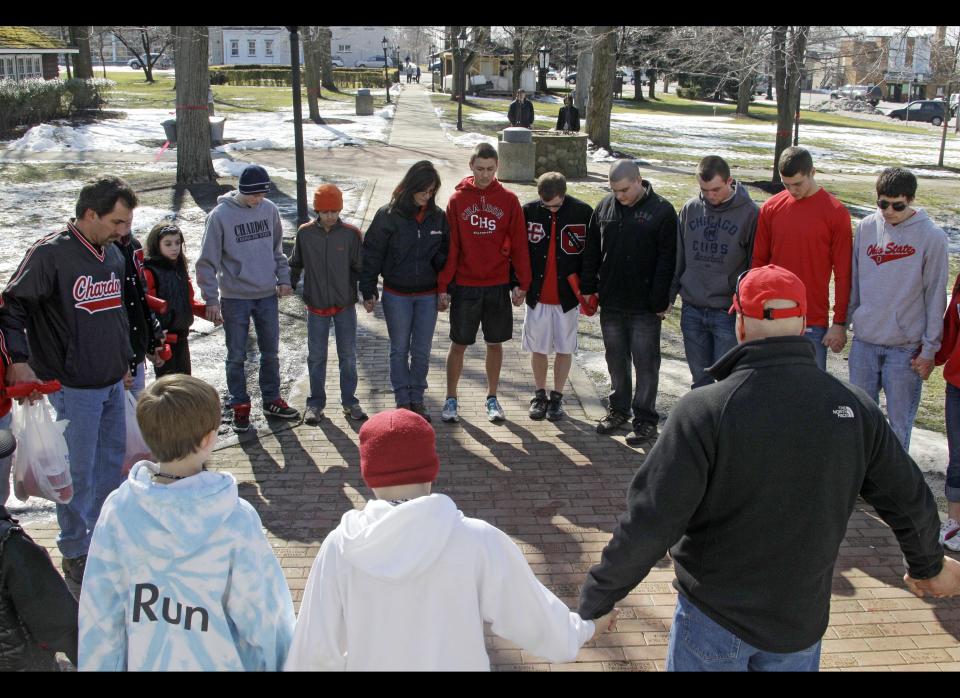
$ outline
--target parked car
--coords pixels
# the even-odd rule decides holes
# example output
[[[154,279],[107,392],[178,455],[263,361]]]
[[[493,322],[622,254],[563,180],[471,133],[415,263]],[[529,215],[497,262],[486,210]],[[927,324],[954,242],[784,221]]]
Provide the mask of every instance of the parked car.
[[[855,85],[847,84],[835,90],[831,91],[829,95],[831,99],[844,98],[849,98],[866,101],[875,107],[882,99],[882,91],[879,85]]]
[[[549,80],[559,80],[560,77],[557,71],[553,69],[549,69],[547,72],[546,77]]]
[[[381,55],[374,55],[356,62],[356,67],[365,68],[375,68],[384,69],[384,57]],[[386,63],[387,67],[394,67],[394,63],[393,60],[388,58]]]
[[[153,61],[153,65],[154,67],[163,69],[171,67],[171,62],[168,56],[160,55],[158,59],[156,54],[149,54],[148,61]],[[142,68],[141,62],[139,58],[134,57],[128,61],[128,65],[131,69],[138,70]]]
[[[577,74],[576,72],[570,72],[567,76],[567,81],[572,84],[576,84],[576,80]]]
[[[942,100],[919,100],[908,104],[905,108],[893,109],[886,115],[893,119],[920,122],[927,122],[931,123],[935,126],[940,126],[947,117],[947,104]]]
[[[344,67],[344,62],[340,56],[331,56],[331,63],[333,67],[340,68]]]

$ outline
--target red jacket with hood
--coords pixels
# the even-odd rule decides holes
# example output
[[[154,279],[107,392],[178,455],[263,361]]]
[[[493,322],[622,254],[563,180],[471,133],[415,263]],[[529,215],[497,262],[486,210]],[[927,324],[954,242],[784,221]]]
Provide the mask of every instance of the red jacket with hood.
[[[468,176],[460,182],[447,204],[447,216],[450,228],[450,241],[449,254],[445,265],[438,276],[438,293],[446,293],[448,285],[455,280],[457,284],[468,286],[492,286],[511,283],[510,269],[512,265],[521,289],[526,292],[532,282],[525,222],[521,206],[516,195],[505,189],[496,178],[484,189],[476,188],[473,176]]]
[[[944,316],[943,327],[943,333],[941,347],[935,357],[935,365],[944,365],[943,374],[945,381],[956,387],[960,387],[960,334],[960,276],[957,277],[952,295]]]

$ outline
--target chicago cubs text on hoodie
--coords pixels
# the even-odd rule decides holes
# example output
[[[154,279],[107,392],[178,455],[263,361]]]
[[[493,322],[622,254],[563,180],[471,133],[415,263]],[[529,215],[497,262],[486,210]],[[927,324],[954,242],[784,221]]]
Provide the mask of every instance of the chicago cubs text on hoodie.
[[[394,505],[382,500],[369,501],[364,509],[346,512],[337,528],[327,536],[314,563],[307,582],[286,669],[407,670],[490,670],[484,643],[483,622],[491,622],[493,632],[533,654],[555,662],[573,661],[581,645],[592,637],[595,625],[573,613],[536,579],[521,552],[506,534],[485,522],[464,517],[450,498],[439,493]]]
[[[272,201],[264,198],[257,206],[249,207],[239,203],[237,191],[218,197],[218,206],[208,215],[200,256],[196,263],[196,280],[206,304],[219,304],[220,297],[236,299],[257,299],[275,295],[277,285],[290,285],[290,273],[287,259],[282,250],[282,227],[278,209]]]
[[[127,481],[107,498],[93,535],[84,575],[79,617],[79,669],[116,671],[279,670],[283,665],[292,635],[294,613],[287,582],[263,533],[259,517],[251,505],[238,497],[236,479],[228,473],[206,471],[169,485],[156,485],[145,461],[134,466]]]

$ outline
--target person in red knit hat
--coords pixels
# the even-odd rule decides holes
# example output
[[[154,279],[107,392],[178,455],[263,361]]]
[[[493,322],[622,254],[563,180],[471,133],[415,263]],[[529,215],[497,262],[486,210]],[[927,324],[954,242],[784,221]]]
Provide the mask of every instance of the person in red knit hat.
[[[486,349],[486,370],[488,393],[485,406],[488,419],[494,423],[505,421],[505,415],[496,395],[502,363],[502,343],[512,338],[513,316],[510,300],[512,285],[513,305],[521,306],[532,281],[524,215],[517,196],[503,187],[497,179],[498,153],[489,143],[481,143],[474,150],[470,160],[472,175],[462,180],[448,201],[447,214],[450,230],[449,253],[444,267],[438,276],[439,310],[450,308],[450,333],[451,345],[447,358],[447,396],[441,415],[444,422],[459,422],[457,389],[467,346],[475,343],[478,329],[482,326]]]
[[[554,662],[573,661],[583,643],[615,624],[615,611],[593,621],[584,621],[538,581],[518,548],[506,534],[484,521],[465,517],[447,495],[430,492],[439,470],[434,430],[423,417],[407,409],[389,409],[370,418],[359,431],[360,468],[364,480],[376,496],[361,510],[349,510],[323,543],[309,574],[285,670],[345,669],[350,670],[490,670],[484,643],[483,622],[490,622],[493,632],[531,653]]]

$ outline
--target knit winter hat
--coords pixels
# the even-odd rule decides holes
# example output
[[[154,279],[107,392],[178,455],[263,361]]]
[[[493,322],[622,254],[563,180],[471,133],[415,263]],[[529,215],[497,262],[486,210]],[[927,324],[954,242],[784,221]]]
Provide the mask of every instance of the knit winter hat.
[[[266,170],[262,167],[257,165],[248,165],[241,174],[239,180],[239,192],[246,195],[260,193],[265,193],[269,191],[269,187],[271,182]]]
[[[326,183],[320,185],[316,190],[314,196],[314,203],[313,207],[315,211],[340,211],[343,207],[343,201],[342,194],[338,187],[330,183]]]
[[[369,418],[359,431],[361,474],[367,485],[372,488],[433,482],[436,478],[439,470],[439,461],[435,446],[435,432],[428,422],[418,414],[406,409],[388,409]]]

